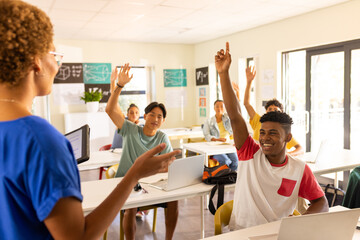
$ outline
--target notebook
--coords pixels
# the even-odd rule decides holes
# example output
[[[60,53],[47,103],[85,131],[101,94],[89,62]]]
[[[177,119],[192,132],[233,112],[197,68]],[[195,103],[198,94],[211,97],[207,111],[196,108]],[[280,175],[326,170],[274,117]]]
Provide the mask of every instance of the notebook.
[[[261,235],[257,236],[249,237],[249,240],[289,240],[287,239],[296,240],[313,240],[324,239],[329,240],[352,239],[355,231],[360,214],[360,208],[358,209],[348,209],[339,211],[322,213],[297,216],[283,218],[281,221],[279,232],[278,234]]]
[[[196,156],[178,159],[173,162],[169,167],[168,172],[168,179],[162,179],[159,181],[150,184],[151,187],[157,188],[162,190],[169,191],[199,183],[202,181],[202,177],[204,169],[205,155]]]
[[[65,137],[68,139],[72,146],[75,158],[77,160],[77,164],[79,164],[88,160],[90,156],[90,147],[89,143],[90,139],[90,129],[88,125],[87,124],[71,132],[65,134]]]

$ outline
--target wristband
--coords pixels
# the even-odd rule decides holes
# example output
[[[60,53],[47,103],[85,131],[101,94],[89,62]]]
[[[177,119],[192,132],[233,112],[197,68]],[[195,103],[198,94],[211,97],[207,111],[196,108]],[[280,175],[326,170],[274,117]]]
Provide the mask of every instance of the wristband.
[[[119,85],[117,82],[116,84],[119,88],[123,88],[124,86]]]

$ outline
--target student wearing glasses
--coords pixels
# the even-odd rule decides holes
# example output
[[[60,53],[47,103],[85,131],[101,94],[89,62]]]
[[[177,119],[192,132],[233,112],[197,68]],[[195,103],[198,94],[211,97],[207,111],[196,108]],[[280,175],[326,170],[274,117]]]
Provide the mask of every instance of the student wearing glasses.
[[[118,99],[121,92],[125,85],[133,78],[129,74],[130,68],[128,62],[118,72],[116,68],[113,71],[112,75],[117,77],[111,79],[111,85],[113,90],[106,106],[106,111],[109,116],[117,128],[120,129],[120,133],[123,138],[123,149],[116,177],[121,177],[125,175],[133,164],[136,163],[135,159],[149,149],[159,144],[165,143],[167,147],[159,154],[165,154],[172,151],[171,145],[167,135],[159,130],[159,129],[164,122],[166,117],[166,111],[165,107],[162,103],[154,102],[150,103],[145,109],[144,120],[145,118],[145,126],[139,126],[125,119],[125,117],[118,103]],[[172,239],[176,226],[178,215],[178,201],[161,204],[158,206],[167,208],[165,219],[166,229],[166,239],[168,240]],[[137,208],[125,210],[124,217],[123,226],[126,239],[135,239],[136,225],[136,218]]]
[[[53,42],[53,27],[48,16],[42,11],[36,7],[24,2],[16,0],[0,0],[0,82],[0,208],[1,212],[0,225],[1,239],[99,239],[106,230],[116,216],[139,179],[166,170],[176,152],[153,157],[166,148],[165,144],[160,145],[140,156],[124,178],[107,198],[92,212],[85,217],[83,212],[79,173],[71,145],[66,138],[45,120],[30,113],[34,97],[48,95],[51,91],[54,78],[60,67],[62,55],[56,52]]]

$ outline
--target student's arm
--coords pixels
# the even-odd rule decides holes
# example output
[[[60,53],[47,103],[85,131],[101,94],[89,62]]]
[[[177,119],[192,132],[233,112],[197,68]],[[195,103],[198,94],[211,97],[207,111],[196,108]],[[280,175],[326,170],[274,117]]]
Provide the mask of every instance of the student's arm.
[[[232,86],[235,92],[237,98],[240,102],[240,90],[238,84],[236,84],[236,83],[232,81],[231,84],[232,82]]]
[[[301,145],[299,144],[298,144],[293,147],[296,148],[292,151],[287,153],[293,156],[297,156],[303,154],[304,152],[304,151]]]
[[[229,74],[229,70],[231,63],[231,56],[229,50],[229,44],[230,43],[226,42],[226,51],[222,50],[218,51],[215,57],[215,65],[220,77],[222,92],[226,109],[230,119],[233,132],[235,145],[238,150],[245,142],[249,135],[249,133],[244,119],[241,114],[241,110],[239,102],[231,85]]]
[[[166,148],[165,144],[161,144],[156,147],[148,151],[136,159],[135,163],[129,170],[123,179],[104,201],[93,211],[85,217],[82,209],[82,205],[80,201],[74,198],[70,197],[60,199],[56,204],[49,215],[44,222],[54,239],[65,239],[70,240],[87,239],[99,239],[106,230],[116,216],[139,179],[161,172],[166,172],[169,164],[174,160],[174,156],[180,153],[180,151],[175,151],[166,154],[155,156],[153,156]]]
[[[323,212],[327,212],[329,211],[328,202],[325,196],[323,196],[319,198],[314,200],[310,200],[311,205],[310,206],[304,214],[310,214]]]
[[[252,81],[253,81],[256,74],[256,69],[255,71],[254,67],[247,67],[246,69],[246,73],[247,83],[244,95],[244,105],[250,117],[250,119],[251,121],[254,117],[256,113],[254,109],[250,104],[250,93]]]
[[[128,63],[121,67],[119,74],[117,71],[116,66],[112,73],[111,78],[111,85],[110,83],[111,90],[111,94],[106,107],[106,112],[117,127],[117,128],[121,129],[123,125],[125,118],[125,116],[120,107],[118,103],[118,99],[123,87],[132,79],[133,75],[129,76],[129,72],[130,68]],[[116,78],[118,78],[117,84],[116,82]]]

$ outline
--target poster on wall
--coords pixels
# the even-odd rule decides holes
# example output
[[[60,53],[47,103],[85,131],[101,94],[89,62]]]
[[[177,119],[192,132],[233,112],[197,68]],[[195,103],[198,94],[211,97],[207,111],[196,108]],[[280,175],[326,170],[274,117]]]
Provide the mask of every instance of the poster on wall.
[[[60,68],[56,76],[55,75],[54,83],[57,84],[79,83],[83,83],[83,64],[81,63],[63,63]]]
[[[199,109],[200,111],[200,117],[206,117],[206,108],[201,108]]]
[[[111,67],[111,63],[84,63],[83,66],[83,75],[84,83],[87,84],[110,84],[110,78],[112,70]]]
[[[86,92],[91,91],[89,90],[95,91],[99,89],[103,94],[103,96],[101,100],[100,99],[100,103],[106,103],[108,100],[110,96],[110,84],[85,84],[85,90]]]
[[[199,97],[206,97],[206,88],[205,87],[201,87],[200,89],[199,87]]]
[[[67,104],[72,105],[77,104],[81,104],[85,103],[80,99],[80,96],[82,96],[84,92],[84,84],[82,83],[73,83],[69,84],[54,84],[53,86],[52,93],[53,101],[55,105],[63,105]]]
[[[186,69],[165,69],[163,70],[164,76],[164,87],[186,87],[187,85],[187,78]]]
[[[208,67],[204,67],[202,68],[197,68],[196,71],[196,86],[202,85],[206,85],[210,84],[208,82]]]
[[[110,85],[111,67],[111,63],[63,63],[56,76],[55,77],[54,82],[53,93],[54,103],[58,105],[69,104],[82,104],[85,102],[79,99],[83,96],[85,91],[100,89],[103,93],[103,97],[100,102],[107,102],[110,95]]]
[[[206,98],[199,98],[199,106],[202,107],[206,107]]]

